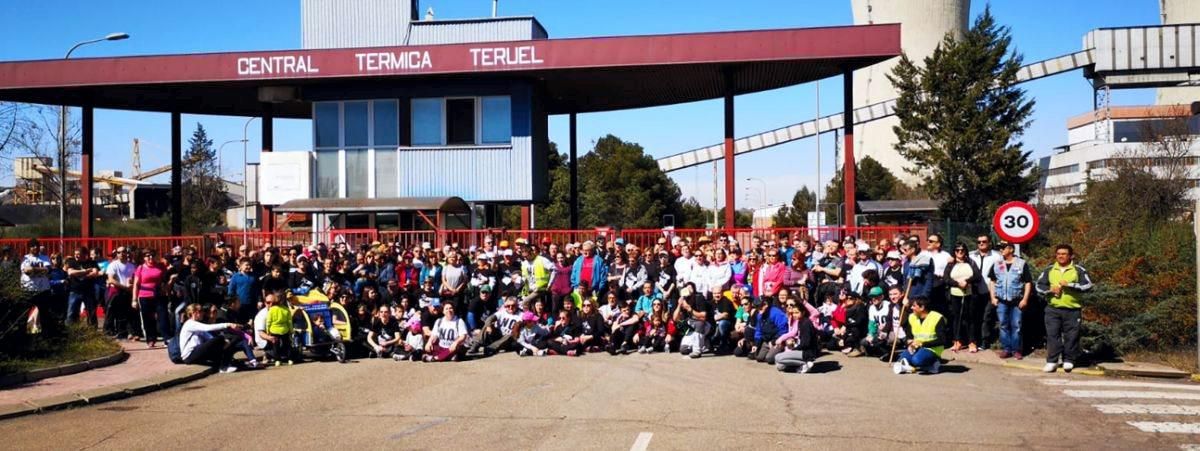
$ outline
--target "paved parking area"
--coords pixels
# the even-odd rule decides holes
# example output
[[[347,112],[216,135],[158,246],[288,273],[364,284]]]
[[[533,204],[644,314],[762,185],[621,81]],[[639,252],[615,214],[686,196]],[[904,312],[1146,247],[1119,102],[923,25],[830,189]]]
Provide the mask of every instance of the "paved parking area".
[[[646,355],[522,358],[506,354],[489,359],[458,363],[429,364],[364,360],[348,364],[316,363],[211,377],[153,394],[105,404],[0,422],[0,434],[13,449],[284,449],[338,448],[343,449],[772,449],[787,448],[852,449],[1073,448],[1100,449],[1180,449],[1179,435],[1147,433],[1063,393],[1060,386],[1043,383],[1041,373],[984,365],[950,366],[947,374],[896,376],[879,360],[825,356],[817,374],[782,374],[771,367],[732,357],[706,357],[695,361],[665,354]]]

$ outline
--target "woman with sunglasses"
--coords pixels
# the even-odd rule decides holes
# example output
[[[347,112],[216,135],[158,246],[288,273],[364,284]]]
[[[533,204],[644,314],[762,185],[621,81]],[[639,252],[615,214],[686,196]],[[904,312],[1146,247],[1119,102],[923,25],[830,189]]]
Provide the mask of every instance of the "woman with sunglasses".
[[[952,352],[959,352],[963,343],[967,341],[970,353],[977,353],[984,308],[983,296],[975,296],[972,290],[975,284],[981,280],[981,271],[968,257],[967,245],[960,243],[953,247],[953,261],[946,265],[942,277],[946,284],[949,301],[949,313],[948,318],[953,339]]]
[[[674,323],[669,320],[664,303],[661,299],[653,299],[651,310],[642,321],[642,329],[637,339],[639,353],[647,354],[655,352],[669,352],[675,329]]]
[[[598,352],[604,347],[604,335],[607,329],[604,319],[599,313],[594,299],[588,298],[583,300],[581,310],[575,319],[578,336],[578,350],[585,352]]]
[[[134,271],[133,284],[133,296],[132,307],[139,312],[142,322],[143,335],[146,339],[147,347],[151,348],[155,347],[160,335],[164,340],[174,335],[171,328],[169,308],[167,304],[165,293],[166,267],[157,259],[154,251],[148,250],[143,253],[143,262]],[[158,326],[156,331],[152,325]]]

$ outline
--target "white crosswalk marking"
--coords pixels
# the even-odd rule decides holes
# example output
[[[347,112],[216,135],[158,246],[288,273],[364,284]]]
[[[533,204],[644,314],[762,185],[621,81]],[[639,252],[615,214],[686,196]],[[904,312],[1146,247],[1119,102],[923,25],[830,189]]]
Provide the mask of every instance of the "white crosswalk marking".
[[[1200,434],[1200,423],[1157,422],[1139,422],[1129,421],[1127,423],[1145,432],[1167,433],[1188,434]]]
[[[1184,444],[1180,445],[1181,450],[1188,451],[1200,451],[1200,444]]]
[[[1188,400],[1200,400],[1200,393],[1186,393],[1164,392],[1148,391],[1144,392],[1134,391],[1116,391],[1094,390],[1064,390],[1063,393],[1069,396],[1077,398],[1090,398],[1113,399],[1129,398],[1130,399],[1165,399]]]
[[[1147,404],[1099,404],[1094,406],[1102,413],[1115,415],[1126,414],[1159,415],[1200,415],[1200,405]]]
[[[1104,381],[1057,379],[1039,379],[1043,385],[1057,386],[1086,387],[1112,387],[1166,389],[1179,390],[1200,391],[1200,385],[1195,385],[1164,383],[1159,383],[1128,381]]]

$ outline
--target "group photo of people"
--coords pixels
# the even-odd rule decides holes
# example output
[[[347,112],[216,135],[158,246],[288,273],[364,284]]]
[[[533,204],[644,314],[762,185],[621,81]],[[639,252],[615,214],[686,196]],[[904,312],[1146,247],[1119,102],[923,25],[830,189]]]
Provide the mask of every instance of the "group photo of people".
[[[69,255],[47,255],[36,239],[28,243],[28,254],[17,260],[6,251],[0,264],[19,265],[22,283],[44,315],[60,316],[67,323],[86,321],[118,339],[142,342],[149,348],[165,346],[175,362],[212,365],[223,372],[295,364],[311,358],[345,362],[354,359],[437,362],[485,359],[503,352],[532,357],[674,353],[691,360],[713,355],[746,358],[786,372],[809,373],[822,356],[838,352],[849,358],[878,358],[897,374],[938,373],[947,353],[995,352],[1002,359],[1023,359],[1031,349],[1022,341],[1022,313],[1039,298],[1044,300],[1046,372],[1071,371],[1079,359],[1080,298],[1093,286],[1086,270],[1075,262],[1071,245],[1057,245],[1053,264],[1039,270],[1020,257],[1015,246],[980,234],[974,244],[946,243],[938,233],[922,238],[900,234],[871,242],[851,236],[823,241],[801,234],[772,233],[751,237],[748,244],[717,232],[692,239],[664,234],[652,245],[640,246],[602,234],[581,243],[485,237],[478,246],[385,243],[236,247],[220,242],[208,251],[178,245],[162,256],[152,250],[117,245],[107,256],[99,249],[78,248]],[[96,312],[103,306],[103,326]]]

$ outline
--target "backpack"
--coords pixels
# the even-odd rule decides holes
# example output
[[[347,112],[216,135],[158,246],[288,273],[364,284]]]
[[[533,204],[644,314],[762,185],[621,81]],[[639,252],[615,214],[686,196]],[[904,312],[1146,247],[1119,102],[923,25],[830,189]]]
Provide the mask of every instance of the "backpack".
[[[166,340],[167,354],[172,363],[179,364],[184,363],[181,352],[181,348],[179,344],[179,337],[176,336]]]

